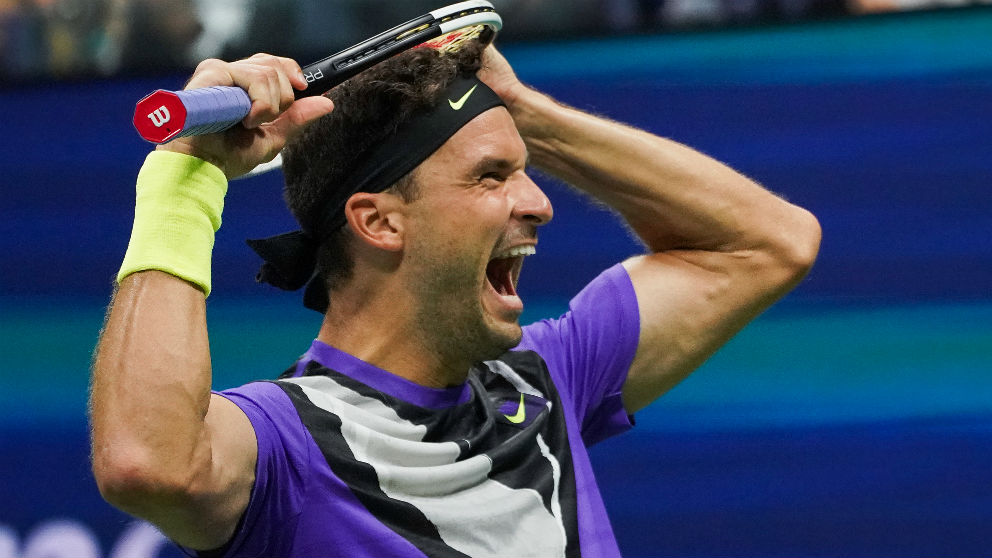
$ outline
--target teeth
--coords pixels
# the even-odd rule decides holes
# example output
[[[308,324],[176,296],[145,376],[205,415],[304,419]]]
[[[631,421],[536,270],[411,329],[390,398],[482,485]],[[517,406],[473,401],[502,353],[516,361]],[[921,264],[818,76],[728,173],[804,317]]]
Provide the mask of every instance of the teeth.
[[[493,259],[502,259],[523,256],[527,256],[536,254],[536,247],[529,245],[525,245],[512,248],[496,255]]]

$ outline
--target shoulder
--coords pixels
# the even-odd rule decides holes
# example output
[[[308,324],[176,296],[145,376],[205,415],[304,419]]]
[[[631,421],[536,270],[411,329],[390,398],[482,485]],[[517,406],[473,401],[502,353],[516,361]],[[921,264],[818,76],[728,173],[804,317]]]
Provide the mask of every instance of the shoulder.
[[[275,381],[255,381],[237,387],[214,392],[218,395],[230,401],[242,409],[251,418],[253,414],[261,413],[277,419],[284,410],[292,407],[291,402],[284,389]]]
[[[634,336],[634,342],[640,326],[638,303],[633,284],[627,270],[623,264],[616,264],[601,273],[569,301],[567,312],[559,317],[537,321],[524,327],[522,340],[517,348],[521,350],[534,350],[543,353],[549,350],[558,350],[563,343],[570,341],[592,341],[601,336]]]
[[[262,460],[266,456],[276,454],[294,456],[293,461],[305,461],[309,452],[308,435],[290,395],[281,381],[256,381],[234,388],[216,392],[217,396],[223,397],[238,407],[247,417],[256,435],[258,455]]]
[[[544,358],[552,374],[583,377],[607,373],[612,376],[624,377],[638,347],[641,323],[637,297],[629,275],[623,264],[617,264],[602,272],[570,301],[568,311],[559,317],[536,322],[525,327],[521,342],[516,349],[522,351],[534,351]]]

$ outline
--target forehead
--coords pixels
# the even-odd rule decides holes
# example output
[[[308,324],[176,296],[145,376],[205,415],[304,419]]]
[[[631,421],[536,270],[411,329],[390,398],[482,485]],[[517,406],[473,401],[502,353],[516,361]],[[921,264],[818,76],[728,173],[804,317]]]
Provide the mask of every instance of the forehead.
[[[423,165],[433,170],[446,169],[453,170],[472,167],[482,159],[499,159],[522,163],[526,160],[527,150],[509,113],[504,107],[500,106],[484,112],[467,123],[426,160]]]

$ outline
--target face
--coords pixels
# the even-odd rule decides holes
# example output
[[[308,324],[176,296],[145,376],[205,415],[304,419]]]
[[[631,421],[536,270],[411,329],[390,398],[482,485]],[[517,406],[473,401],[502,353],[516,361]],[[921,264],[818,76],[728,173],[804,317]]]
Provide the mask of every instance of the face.
[[[524,306],[515,289],[525,256],[536,253],[537,228],[552,219],[551,202],[525,172],[527,157],[526,148],[505,108],[499,107],[483,113],[463,127],[417,169],[420,197],[409,204],[404,244],[404,265],[418,304],[417,320],[426,340],[444,354],[454,354],[476,361],[495,357],[519,343],[522,334],[518,320]]]

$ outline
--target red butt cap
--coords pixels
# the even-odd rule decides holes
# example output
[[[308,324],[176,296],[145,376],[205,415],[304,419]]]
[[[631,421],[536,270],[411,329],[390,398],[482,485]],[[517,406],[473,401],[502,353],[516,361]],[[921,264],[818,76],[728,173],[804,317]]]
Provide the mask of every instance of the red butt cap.
[[[187,116],[186,108],[174,91],[158,90],[137,101],[133,119],[133,123],[140,136],[146,140],[155,143],[165,143],[180,133],[184,128]]]

